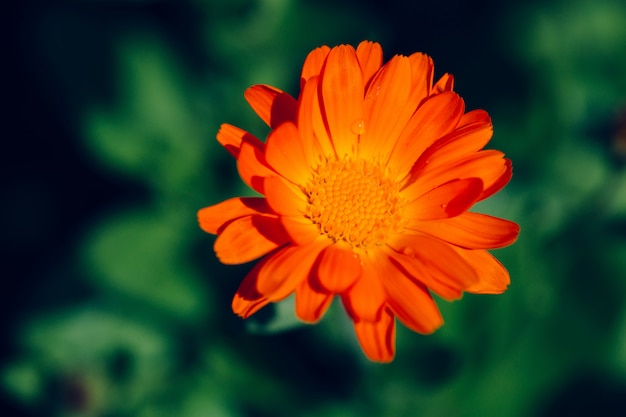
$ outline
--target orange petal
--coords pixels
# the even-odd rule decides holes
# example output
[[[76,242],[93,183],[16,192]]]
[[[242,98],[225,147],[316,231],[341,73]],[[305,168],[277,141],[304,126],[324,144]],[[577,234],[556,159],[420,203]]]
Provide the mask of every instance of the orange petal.
[[[423,153],[415,164],[412,169],[413,174],[416,175],[428,165],[432,167],[451,163],[476,152],[483,148],[487,144],[491,138],[493,133],[493,129],[489,115],[484,110],[474,110],[462,116],[456,129],[438,140]]]
[[[482,179],[474,178],[459,180],[454,180],[433,189],[406,205],[406,216],[412,219],[427,220],[432,220],[452,217],[456,216],[469,209],[477,200],[483,189]]]
[[[288,216],[297,216],[304,217],[307,203],[304,193],[293,189],[296,188],[288,185],[284,180],[277,176],[265,177],[264,184],[265,194],[267,199],[268,205],[277,213]]]
[[[265,177],[275,175],[277,174],[270,168],[265,159],[263,148],[256,147],[246,142],[244,142],[241,146],[237,160],[237,166],[238,172],[243,181],[250,187],[259,193],[264,194],[264,190],[263,181]]]
[[[458,299],[462,296],[465,286],[456,282],[441,279],[436,272],[430,269],[424,264],[414,257],[409,256],[390,250],[387,254],[390,262],[403,274],[412,279],[422,283],[431,291],[446,300],[450,301]]]
[[[505,291],[510,283],[510,276],[506,269],[495,257],[485,250],[467,250],[460,248],[454,248],[477,272],[480,280],[465,289],[466,292],[481,294],[499,294]]]
[[[226,224],[241,217],[259,214],[268,214],[273,213],[264,198],[255,197],[241,198],[238,197],[229,199],[215,205],[203,208],[198,211],[198,219],[200,227],[206,232],[213,234],[221,233]]]
[[[285,216],[281,216],[281,223],[285,229],[291,240],[293,242],[298,245],[307,245],[320,236],[319,226],[313,223],[308,219],[301,216],[295,217]]]
[[[414,230],[423,232],[458,246],[470,249],[492,249],[499,248],[510,245],[516,240],[520,230],[519,226],[513,222],[488,215],[470,212],[466,212],[458,216],[452,218],[432,221],[416,221],[407,226]]]
[[[365,257],[360,257],[363,262],[361,276],[348,290],[341,294],[342,302],[346,311],[354,321],[364,320],[370,322],[374,322],[380,319],[380,315],[382,308],[386,301],[386,292],[380,280],[380,274],[384,272],[378,271],[373,263]]]
[[[301,86],[311,78],[320,74],[321,70],[326,59],[331,49],[325,45],[320,47],[319,47],[310,52],[305,60],[301,74]]]
[[[317,257],[325,245],[317,241],[305,246],[288,246],[282,249],[272,256],[259,272],[257,287],[258,292],[264,295],[271,301],[275,302],[283,299],[293,292],[300,283],[308,278],[311,273],[311,269]]]
[[[232,306],[233,312],[243,318],[247,318],[253,314],[261,308],[269,303],[268,299],[256,290],[256,284],[258,277],[258,273],[269,257],[266,257],[255,265],[252,269],[246,276],[240,285],[232,301]]]
[[[437,307],[430,294],[424,285],[406,275],[402,274],[400,270],[393,265],[385,255],[380,253],[375,258],[375,263],[388,296],[388,305],[403,323],[412,330],[424,334],[431,333],[439,327],[444,322]]]
[[[321,101],[319,83],[320,85],[320,77],[313,77],[307,82],[307,87],[310,92],[310,97],[307,101],[308,105],[303,111],[309,111],[311,124],[313,129],[313,135],[317,142],[322,153],[322,158],[331,158],[336,156],[336,150],[331,138],[325,118],[322,110],[323,106]],[[304,104],[304,96],[302,104]]]
[[[317,267],[316,276],[321,286],[328,291],[334,293],[341,293],[351,286],[358,278],[361,274],[361,262],[359,256],[353,251],[349,245],[345,243],[337,242],[337,243],[327,246],[322,252],[318,261],[319,263]]]
[[[264,145],[260,140],[248,132],[235,126],[228,124],[222,124],[217,134],[217,140],[224,148],[236,158],[239,156],[239,153],[242,143],[248,143],[260,149],[262,149]]]
[[[408,235],[404,234],[389,240],[388,245],[398,253],[415,259],[420,265],[411,265],[407,263],[399,256],[393,257],[399,262],[416,278],[421,280],[422,276],[417,275],[425,271],[437,280],[452,288],[464,289],[478,281],[478,277],[475,270],[447,243],[427,235]],[[424,274],[424,283],[430,278]]]
[[[253,300],[246,300],[237,294],[233,297],[232,306],[233,312],[239,316],[245,319],[249,317],[268,304],[269,300],[265,297]]]
[[[363,108],[364,88],[363,77],[354,48],[348,45],[341,45],[331,49],[328,55],[321,77],[321,94],[327,125],[337,154],[341,159],[346,155],[351,155],[356,152],[359,133],[357,126],[363,119]]]
[[[493,127],[491,119],[488,113],[483,110],[473,110],[463,115],[455,131],[451,135],[449,142],[446,146],[450,146],[445,153],[449,155],[452,154],[460,156],[464,154],[468,154],[482,149],[489,141],[493,134]]]
[[[412,78],[411,89],[416,96],[417,102],[419,103],[429,96],[433,80],[434,65],[432,58],[425,54],[417,52],[419,53],[414,53],[409,56],[409,60],[411,64],[412,74]]]
[[[389,164],[397,170],[399,179],[403,177],[411,168],[421,154],[437,140],[455,128],[464,111],[464,104],[462,99],[454,93],[444,93],[426,100],[417,110],[411,118],[400,135],[390,157]]]
[[[286,121],[290,121],[295,122],[295,118],[297,106],[296,100],[290,95],[277,88],[266,85],[254,85],[246,90],[244,95],[249,104],[261,119],[270,127],[274,128]]]
[[[298,111],[297,122],[298,128],[302,142],[303,149],[310,166],[315,168],[327,156],[334,155],[334,149],[332,144],[323,124],[317,95],[319,77],[316,76],[309,79],[302,88]],[[318,116],[318,122],[321,126],[317,129],[323,129],[323,134],[318,137],[315,133],[314,118],[316,112]]]
[[[455,179],[474,178],[480,178],[483,182],[483,187],[486,191],[495,185],[502,177],[507,175],[509,168],[502,152],[494,150],[484,150],[467,156],[450,164],[436,165],[428,164],[414,177],[406,188],[402,190],[402,196],[409,200],[416,198],[436,187]]]
[[[383,53],[381,45],[379,43],[368,41],[363,41],[357,46],[356,53],[363,75],[364,84],[367,85],[376,72],[381,68],[383,60]]]
[[[364,105],[365,121],[364,132],[361,136],[359,148],[360,155],[366,159],[376,156],[386,160],[398,137],[417,107],[418,102],[410,89],[412,74],[410,60],[406,57],[396,56],[386,64],[375,76],[369,85],[365,98]]]
[[[301,320],[308,323],[317,323],[324,314],[332,302],[333,295],[327,292],[320,292],[310,286],[308,280],[304,280],[296,289],[295,294],[295,301],[296,305],[295,310],[297,317]]]
[[[453,91],[454,83],[454,78],[451,74],[445,73],[436,83],[432,89],[432,94],[438,94],[446,92],[450,92]]]
[[[271,132],[267,141],[265,157],[268,163],[273,169],[281,175],[295,184],[301,185],[305,185],[311,175],[304,152],[298,130],[294,124],[287,121]]]
[[[213,247],[217,256],[222,263],[227,264],[241,264],[251,261],[264,255],[289,241],[289,238],[282,226],[279,218],[273,216],[261,215],[254,215],[240,218],[228,224],[218,236]]]
[[[355,332],[361,347],[365,355],[371,360],[377,362],[391,362],[395,354],[395,320],[393,315],[389,310],[385,309],[377,321],[370,321],[360,320],[354,322]]]
[[[475,109],[464,114],[461,119],[459,123],[459,127],[483,126],[487,126],[491,127],[492,125],[491,119],[489,115],[485,110],[479,109]]]
[[[485,188],[478,199],[479,202],[489,197],[494,194],[500,190],[511,180],[512,176],[512,162],[508,158],[504,158],[505,169],[498,178],[489,185],[489,187]]]

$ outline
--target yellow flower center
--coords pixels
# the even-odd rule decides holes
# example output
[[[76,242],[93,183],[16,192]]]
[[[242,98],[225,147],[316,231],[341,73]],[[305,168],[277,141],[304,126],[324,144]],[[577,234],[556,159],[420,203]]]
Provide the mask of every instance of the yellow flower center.
[[[399,231],[401,227],[401,216],[402,202],[399,196],[399,184],[389,179],[379,165],[360,160],[342,159],[344,160],[329,160],[318,168],[305,189],[308,197],[306,216],[319,226],[320,231],[336,242],[342,240],[357,248],[366,248],[372,245],[382,245],[390,233]]]

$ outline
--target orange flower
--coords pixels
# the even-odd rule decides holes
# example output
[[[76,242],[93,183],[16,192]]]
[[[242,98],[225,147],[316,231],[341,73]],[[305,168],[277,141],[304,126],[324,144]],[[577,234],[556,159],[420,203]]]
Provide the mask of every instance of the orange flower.
[[[511,179],[511,162],[498,150],[482,150],[493,134],[490,118],[484,110],[465,111],[463,100],[453,90],[453,77],[447,73],[433,85],[433,62],[427,55],[395,56],[383,66],[381,45],[365,41],[356,48],[346,45],[316,48],[309,54],[302,69],[299,99],[268,85],[254,85],[244,93],[248,103],[272,129],[265,143],[245,131],[225,123],[216,135],[219,142],[236,158],[241,179],[264,197],[233,198],[198,211],[201,229],[216,235],[215,252],[224,264],[241,264],[263,257],[245,277],[232,301],[233,311],[245,319],[270,302],[278,302],[295,292],[296,315],[304,322],[314,323],[321,318],[337,294],[354,325],[360,345],[369,359],[382,362],[392,361],[395,349],[395,317],[412,330],[427,335],[444,323],[430,292],[448,300],[458,299],[464,293],[502,293],[510,283],[507,270],[486,250],[510,245],[517,237],[520,228],[513,222],[468,211],[473,204],[494,194]]]

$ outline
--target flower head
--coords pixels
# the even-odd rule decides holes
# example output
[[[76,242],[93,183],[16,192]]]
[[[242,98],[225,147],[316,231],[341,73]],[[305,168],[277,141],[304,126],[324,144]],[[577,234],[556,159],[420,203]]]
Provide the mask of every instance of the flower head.
[[[296,315],[305,322],[318,322],[337,294],[352,321],[363,352],[373,361],[392,361],[395,349],[395,318],[414,331],[427,335],[444,323],[431,293],[451,301],[464,293],[502,293],[509,284],[508,272],[487,250],[512,244],[520,230],[514,222],[468,211],[473,205],[500,190],[511,179],[512,165],[499,150],[482,150],[492,136],[491,119],[484,110],[465,111],[463,100],[453,90],[453,77],[447,74],[433,83],[433,61],[426,55],[396,56],[383,65],[381,45],[366,40],[357,46],[318,47],[309,54],[303,66],[298,99],[267,85],[254,85],[245,92],[246,100],[271,130],[265,143],[245,131],[228,124],[222,125],[216,139],[235,157],[241,178],[262,196],[234,198],[198,211],[201,229],[216,235],[215,252],[224,264],[239,264],[261,258],[242,282],[232,302],[233,311],[245,319],[269,303],[280,301],[295,292]]]

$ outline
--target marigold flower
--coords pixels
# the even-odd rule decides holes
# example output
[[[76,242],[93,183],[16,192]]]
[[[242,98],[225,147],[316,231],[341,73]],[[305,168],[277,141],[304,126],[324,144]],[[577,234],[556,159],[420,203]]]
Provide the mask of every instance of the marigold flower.
[[[216,139],[236,158],[241,179],[264,197],[233,198],[198,211],[200,227],[206,232],[218,235],[214,247],[218,258],[225,264],[241,264],[263,257],[246,276],[232,300],[233,311],[245,319],[269,303],[280,301],[295,292],[295,313],[303,322],[314,323],[322,317],[336,294],[354,324],[361,347],[370,361],[391,362],[395,351],[395,317],[413,331],[428,335],[444,323],[431,292],[446,300],[458,299],[464,293],[502,293],[509,284],[509,273],[487,250],[512,244],[520,232],[517,223],[468,211],[474,204],[498,192],[511,179],[512,165],[502,152],[483,149],[493,135],[490,117],[484,110],[465,111],[463,100],[453,90],[453,77],[447,74],[433,84],[433,60],[423,53],[394,57],[382,66],[382,47],[366,40],[357,46],[318,47],[307,56],[302,72],[298,99],[272,86],[254,85],[245,92],[245,98],[271,131],[265,143],[244,130],[228,124],[222,125]]]

